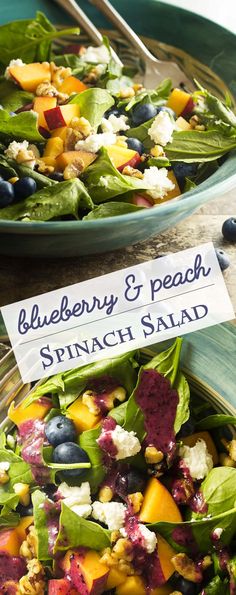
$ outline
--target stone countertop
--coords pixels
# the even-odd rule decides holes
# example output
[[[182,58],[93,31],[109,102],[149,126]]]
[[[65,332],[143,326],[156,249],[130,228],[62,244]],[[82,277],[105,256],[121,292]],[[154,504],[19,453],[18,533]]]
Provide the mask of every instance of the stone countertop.
[[[186,249],[212,240],[216,247],[221,247],[227,252],[231,260],[231,265],[224,273],[225,281],[236,313],[236,245],[223,240],[221,230],[224,220],[231,216],[236,216],[236,190],[207,204],[197,212],[170,230],[145,242],[106,254],[94,256],[85,256],[62,259],[39,259],[4,257],[0,258],[0,306],[4,305],[65,286],[150,260],[160,256]]]

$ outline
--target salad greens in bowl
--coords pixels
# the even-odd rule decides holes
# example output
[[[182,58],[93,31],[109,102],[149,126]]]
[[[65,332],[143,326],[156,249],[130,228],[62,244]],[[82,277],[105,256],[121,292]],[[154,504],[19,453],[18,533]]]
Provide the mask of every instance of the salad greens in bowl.
[[[147,350],[127,353],[112,359],[107,359],[56,375],[38,385],[29,396],[16,405],[11,402],[0,440],[0,591],[5,594],[94,595],[110,594],[123,595],[195,595],[234,595],[236,583],[235,539],[236,535],[236,457],[235,410],[209,387],[180,368],[181,339],[176,339],[167,350],[159,347],[158,353]],[[204,352],[209,342],[204,343],[204,332],[201,341]],[[189,353],[188,338],[182,340]],[[222,332],[229,332],[226,324]]]
[[[3,253],[15,253],[16,244],[10,240],[17,235],[17,254],[63,256],[101,252],[131,244],[168,228],[218,193],[233,187],[235,183],[234,165],[236,142],[236,116],[234,112],[234,92],[208,69],[194,66],[192,76],[199,74],[193,83],[194,91],[182,87],[181,80],[178,88],[174,88],[168,76],[156,88],[146,89],[141,83],[136,61],[121,68],[112,58],[109,39],[105,34],[101,48],[85,47],[78,27],[56,28],[43,12],[38,11],[32,19],[17,20],[0,26],[0,105],[0,221]],[[210,88],[214,80],[214,90],[206,88],[207,72]],[[190,14],[182,11],[183,20]],[[158,6],[153,2],[153,11]],[[40,254],[38,242],[40,234]],[[222,29],[214,25],[217,31]]]

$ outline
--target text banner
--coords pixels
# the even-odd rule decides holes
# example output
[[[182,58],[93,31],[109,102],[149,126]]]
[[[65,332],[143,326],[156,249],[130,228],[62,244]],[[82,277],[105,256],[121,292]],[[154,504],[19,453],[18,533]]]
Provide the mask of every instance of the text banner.
[[[3,307],[2,313],[22,377],[25,382],[35,380],[104,358],[118,355],[126,351],[142,347],[235,318],[234,313],[212,242],[124,269],[96,278]]]

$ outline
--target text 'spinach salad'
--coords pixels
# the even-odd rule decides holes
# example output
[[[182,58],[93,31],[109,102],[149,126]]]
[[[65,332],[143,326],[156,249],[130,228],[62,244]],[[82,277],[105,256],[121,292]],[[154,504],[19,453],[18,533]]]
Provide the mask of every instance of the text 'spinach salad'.
[[[41,12],[32,20],[17,21],[0,27],[0,64],[3,72],[0,81],[0,170],[0,218],[8,220],[41,221],[68,219],[93,219],[128,213],[151,207],[172,199],[193,188],[214,172],[220,165],[221,158],[236,146],[236,117],[230,108],[230,97],[224,104],[196,82],[197,90],[192,94],[182,89],[172,88],[171,79],[166,79],[155,89],[146,89],[131,78],[135,73],[116,64],[112,58],[108,40],[104,37],[104,45],[98,48],[86,48],[77,44],[63,47],[61,55],[52,50],[51,43],[55,38],[72,33],[79,34],[79,29],[57,30]]]
[[[151,359],[147,354],[134,352],[88,365],[53,377],[40,386],[18,408],[11,404],[8,414],[15,428],[11,433],[2,433],[0,437],[0,594],[99,595],[106,593],[121,595],[234,595],[236,587],[236,559],[235,552],[236,518],[236,442],[227,424],[235,424],[236,418],[212,411],[209,404],[190,393],[187,382],[178,365],[182,339],[177,339],[170,348]]]

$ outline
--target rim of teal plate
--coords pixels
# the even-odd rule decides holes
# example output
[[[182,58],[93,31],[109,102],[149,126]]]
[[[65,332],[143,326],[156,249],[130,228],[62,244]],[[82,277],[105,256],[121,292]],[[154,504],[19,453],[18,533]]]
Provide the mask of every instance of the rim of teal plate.
[[[224,194],[236,188],[236,171],[223,180],[215,182],[214,177],[217,177],[218,172],[212,175],[196,189],[187,192],[180,197],[164,203],[152,208],[141,209],[132,213],[128,213],[123,215],[109,216],[91,220],[59,221],[32,221],[28,222],[5,220],[0,218],[0,231],[24,233],[34,231],[45,233],[48,232],[54,234],[60,233],[63,229],[64,234],[79,230],[89,230],[95,227],[99,228],[110,227],[111,219],[114,224],[137,221],[140,219],[147,220],[151,217],[160,213],[160,216],[171,214],[173,212],[177,213],[183,211],[189,212],[189,206],[193,210],[216,197],[217,195]],[[197,15],[200,19],[214,24],[218,28],[227,31],[231,36],[236,38],[236,36],[233,32],[222,26],[201,15]],[[196,15],[194,11],[172,5],[167,2],[161,2],[166,7],[187,13]],[[220,167],[221,172],[231,161],[236,163],[236,150],[229,154],[228,160]],[[210,180],[210,187],[208,185]]]

